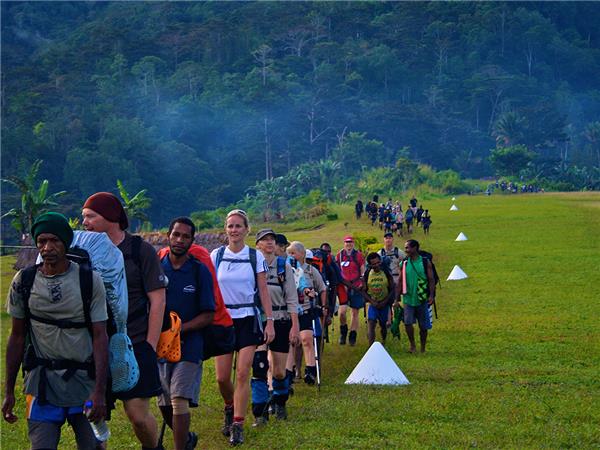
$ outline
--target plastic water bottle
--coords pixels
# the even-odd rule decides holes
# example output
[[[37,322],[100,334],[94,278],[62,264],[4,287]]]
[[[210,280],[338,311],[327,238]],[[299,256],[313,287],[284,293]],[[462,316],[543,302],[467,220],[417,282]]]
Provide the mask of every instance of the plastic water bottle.
[[[90,422],[91,427],[95,436],[98,441],[103,442],[108,440],[110,436],[110,431],[106,422],[103,418],[100,422]],[[88,411],[92,408],[93,402],[88,400],[85,404],[85,408],[86,416],[88,415]]]

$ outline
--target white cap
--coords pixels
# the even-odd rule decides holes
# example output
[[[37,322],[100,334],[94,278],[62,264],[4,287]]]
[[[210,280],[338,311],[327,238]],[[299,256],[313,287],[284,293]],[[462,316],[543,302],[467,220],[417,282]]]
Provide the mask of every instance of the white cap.
[[[310,249],[306,249],[306,254],[305,258],[308,259],[313,259],[314,256],[313,253]]]

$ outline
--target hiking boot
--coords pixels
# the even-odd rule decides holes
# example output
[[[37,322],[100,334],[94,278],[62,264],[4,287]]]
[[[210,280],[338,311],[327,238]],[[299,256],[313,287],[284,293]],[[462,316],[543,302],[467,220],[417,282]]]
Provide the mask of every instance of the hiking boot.
[[[188,432],[188,438],[187,442],[185,446],[185,450],[193,450],[196,446],[198,441],[198,437],[196,433],[192,432]]]
[[[340,331],[339,344],[341,345],[345,345],[346,343],[346,339],[348,331],[348,326],[346,325],[341,325],[340,327]]]
[[[244,442],[243,423],[240,423],[236,422],[231,425],[231,435],[229,440],[230,444],[230,445],[234,446],[242,444]]]
[[[267,424],[268,422],[268,415],[262,415],[257,417],[256,417],[253,424],[252,423],[252,427],[261,427]]]
[[[287,413],[286,406],[284,405],[277,405],[276,409],[275,416],[277,420],[287,420]]]
[[[221,431],[223,435],[227,437],[230,436],[231,428],[233,421],[233,417],[234,413],[233,408],[231,408],[225,407],[224,412],[224,422]]]
[[[355,331],[350,331],[349,335],[348,340],[350,346],[355,346],[357,337],[357,332]]]

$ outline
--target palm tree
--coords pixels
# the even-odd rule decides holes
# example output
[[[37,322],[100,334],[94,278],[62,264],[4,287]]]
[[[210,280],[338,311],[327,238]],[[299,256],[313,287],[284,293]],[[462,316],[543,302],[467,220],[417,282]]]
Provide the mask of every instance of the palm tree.
[[[508,111],[501,116],[495,124],[493,134],[496,138],[496,142],[499,147],[509,147],[521,143],[520,142],[524,136],[524,131],[525,121],[516,111]]]
[[[590,143],[592,148],[596,153],[598,167],[600,167],[600,122],[597,121],[587,124],[583,133],[585,137]]]
[[[21,203],[20,207],[14,208],[3,214],[1,218],[12,217],[13,219],[11,223],[14,228],[22,234],[22,240],[26,238],[35,218],[39,215],[58,205],[55,200],[64,195],[67,191],[62,191],[48,195],[49,182],[46,178],[36,188],[36,180],[43,160],[36,160],[31,166],[28,172],[24,178],[12,175],[1,179],[1,181],[11,184],[21,192]]]
[[[151,199],[146,196],[147,189],[142,189],[132,197],[129,194],[120,180],[117,180],[117,186],[121,197],[124,203],[124,208],[129,219],[136,219],[140,221],[140,225],[150,219],[144,211],[151,206]]]

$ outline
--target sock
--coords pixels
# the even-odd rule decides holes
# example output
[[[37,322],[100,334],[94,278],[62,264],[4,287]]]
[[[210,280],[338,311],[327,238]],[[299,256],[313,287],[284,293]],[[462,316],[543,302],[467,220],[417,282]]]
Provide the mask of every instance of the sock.
[[[245,418],[244,417],[234,416],[233,422],[235,423],[242,424],[243,426]]]

